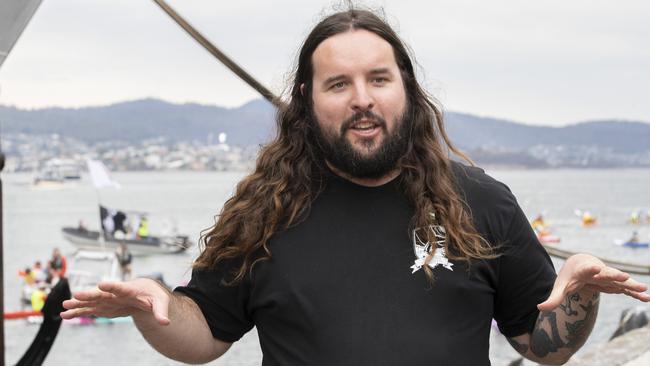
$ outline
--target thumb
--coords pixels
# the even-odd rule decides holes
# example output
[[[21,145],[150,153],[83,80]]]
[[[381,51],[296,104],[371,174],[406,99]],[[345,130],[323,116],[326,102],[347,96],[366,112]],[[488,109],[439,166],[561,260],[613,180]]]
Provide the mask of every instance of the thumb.
[[[165,295],[167,296],[155,297],[152,298],[152,311],[153,315],[157,322],[161,325],[170,325],[170,320],[168,316],[169,300],[169,295]]]
[[[540,311],[545,312],[551,311],[558,307],[564,299],[565,285],[560,283],[556,283],[553,288],[548,298],[543,302],[537,305],[537,307]]]

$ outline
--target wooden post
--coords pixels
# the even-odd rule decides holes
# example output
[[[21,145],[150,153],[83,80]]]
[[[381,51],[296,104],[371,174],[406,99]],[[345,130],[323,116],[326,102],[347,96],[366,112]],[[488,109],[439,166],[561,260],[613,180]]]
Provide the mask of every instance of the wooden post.
[[[5,354],[4,331],[4,288],[3,271],[4,269],[3,256],[3,198],[1,173],[4,167],[5,159],[4,155],[0,150],[0,364],[5,365]]]

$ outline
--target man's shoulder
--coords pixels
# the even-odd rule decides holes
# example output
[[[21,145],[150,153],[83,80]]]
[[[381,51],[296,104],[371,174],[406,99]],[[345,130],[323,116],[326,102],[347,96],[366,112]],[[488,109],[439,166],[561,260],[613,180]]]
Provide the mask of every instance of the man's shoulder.
[[[452,161],[451,165],[453,173],[459,193],[464,200],[471,206],[478,204],[486,204],[490,205],[499,204],[504,204],[509,205],[515,202],[515,199],[508,187],[503,183],[486,174],[482,168],[474,166],[469,166],[457,161]]]

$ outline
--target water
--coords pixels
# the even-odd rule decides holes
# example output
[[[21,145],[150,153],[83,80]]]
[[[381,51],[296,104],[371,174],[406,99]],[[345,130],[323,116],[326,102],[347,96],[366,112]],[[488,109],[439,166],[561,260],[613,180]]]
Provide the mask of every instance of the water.
[[[650,240],[650,225],[633,226],[625,222],[631,210],[650,209],[650,169],[628,170],[559,170],[537,171],[491,171],[494,177],[508,184],[529,216],[544,211],[566,248],[597,254],[614,259],[650,264],[650,250],[633,250],[612,245],[613,239],[626,239],[635,228],[644,240]],[[4,250],[5,310],[19,309],[20,282],[16,273],[36,259],[47,260],[54,246],[58,246],[69,256],[75,249],[60,236],[60,227],[76,225],[81,218],[91,227],[97,227],[97,194],[85,178],[79,183],[57,188],[35,188],[31,186],[31,176],[26,174],[3,174],[5,212],[5,245]],[[114,178],[122,184],[122,190],[101,190],[99,197],[106,206],[150,212],[152,231],[156,231],[155,219],[175,218],[175,224],[181,232],[188,233],[196,241],[201,230],[213,225],[213,218],[243,175],[238,173],[192,172],[155,172],[139,173],[114,173]],[[152,350],[139,334],[131,322],[108,325],[78,326],[64,323],[45,364],[50,365],[92,363],[97,366],[129,364],[150,365],[178,365]],[[197,253],[195,248],[184,254],[134,258],[135,275],[157,271],[163,273],[166,281],[174,286],[189,280],[189,265]],[[615,329],[622,309],[641,304],[623,296],[603,295],[600,313],[594,332],[581,353],[607,340]],[[5,321],[7,364],[14,364],[28,347],[39,327],[20,320]],[[232,347],[215,365],[259,365],[262,360],[256,334],[253,330]],[[491,360],[494,365],[503,365],[517,356],[504,339],[494,334],[491,340]],[[578,219],[573,213],[575,209],[589,210],[599,218],[599,224],[591,228],[580,228]],[[650,276],[637,276],[641,281],[650,282]],[[555,261],[556,268],[560,268],[562,261]]]

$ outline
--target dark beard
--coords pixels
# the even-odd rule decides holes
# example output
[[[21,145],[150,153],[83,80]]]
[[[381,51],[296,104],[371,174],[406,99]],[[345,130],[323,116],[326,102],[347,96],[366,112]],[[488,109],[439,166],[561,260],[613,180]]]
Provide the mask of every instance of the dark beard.
[[[316,118],[315,113],[311,112],[311,122],[314,127],[314,137],[320,152],[325,160],[344,173],[357,178],[375,179],[383,177],[395,169],[400,158],[405,155],[408,148],[408,139],[411,116],[410,106],[407,105],[404,114],[396,119],[395,130],[388,134],[385,120],[369,111],[364,113],[358,113],[342,123],[338,136],[333,136],[322,129]],[[362,118],[371,119],[380,125],[386,136],[377,150],[370,155],[363,155],[354,149],[353,145],[345,138],[345,133],[354,123]],[[372,148],[372,142],[368,141],[365,147]]]

